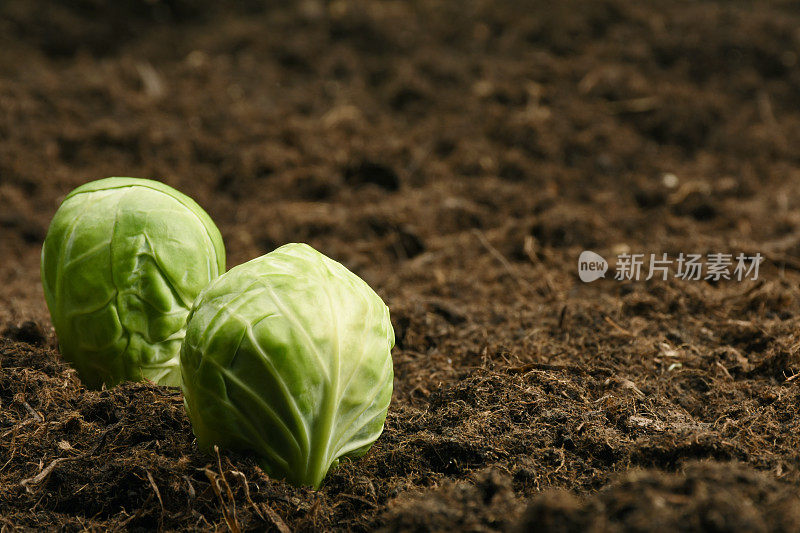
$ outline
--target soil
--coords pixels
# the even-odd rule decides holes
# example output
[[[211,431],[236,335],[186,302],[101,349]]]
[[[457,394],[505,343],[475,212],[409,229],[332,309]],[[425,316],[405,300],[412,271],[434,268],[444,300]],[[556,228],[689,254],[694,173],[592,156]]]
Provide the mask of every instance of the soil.
[[[408,1],[190,2],[186,0],[5,0],[0,9],[0,529],[258,530],[521,531],[799,530],[800,526],[800,341],[800,109],[800,8],[792,1]],[[227,453],[207,457],[196,449],[179,390],[138,383],[89,392],[60,358],[38,275],[39,251],[50,220],[66,193],[88,180],[115,175],[157,178],[194,197],[220,226],[231,267],[288,242],[305,241],[362,275],[389,304],[396,332],[394,396],[383,435],[363,460],[342,463],[316,492],[266,477],[251,458]],[[614,257],[624,253],[761,253],[765,258],[756,281],[613,280]],[[611,260],[612,273],[592,284],[579,281],[576,258],[587,248]]]

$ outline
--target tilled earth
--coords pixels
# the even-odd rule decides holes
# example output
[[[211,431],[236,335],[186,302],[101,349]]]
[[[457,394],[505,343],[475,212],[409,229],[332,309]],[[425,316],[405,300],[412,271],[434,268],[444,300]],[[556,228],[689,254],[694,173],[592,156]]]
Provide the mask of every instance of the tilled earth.
[[[259,2],[5,0],[0,12],[0,528],[176,530],[443,530],[659,531],[664,530],[767,531],[800,529],[800,340],[800,107],[800,7],[790,1],[395,1],[307,0],[266,8]],[[159,179],[194,197],[219,224],[231,267],[288,242],[307,242],[364,277],[390,305],[396,333],[394,397],[384,433],[364,460],[343,463],[316,492],[267,477],[248,456],[198,453],[178,390],[133,383],[105,391],[87,391],[60,357],[38,277],[39,253],[47,227],[64,194],[85,181],[117,174]],[[765,258],[756,281],[613,280],[614,257],[624,253],[760,253]],[[586,248],[611,259],[612,272],[590,285],[578,280],[577,257]]]

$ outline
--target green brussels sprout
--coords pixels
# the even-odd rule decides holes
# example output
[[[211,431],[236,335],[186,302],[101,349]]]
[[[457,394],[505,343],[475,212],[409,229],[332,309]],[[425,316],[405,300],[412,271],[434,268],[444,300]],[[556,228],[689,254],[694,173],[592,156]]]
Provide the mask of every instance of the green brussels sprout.
[[[89,388],[111,387],[122,381],[148,379],[161,385],[176,386],[180,385],[179,352],[185,333],[186,318],[197,295],[225,269],[225,251],[220,233],[210,218],[193,200],[168,186],[152,180],[115,177],[91,182],[77,188],[66,197],[53,218],[42,248],[41,274],[46,300],[57,335],[61,353],[77,370],[82,381]]]
[[[318,487],[328,472],[343,457],[359,457],[365,453],[382,432],[392,394],[393,374],[391,351],[395,340],[387,306],[363,280],[335,261],[304,244],[289,244],[234,268],[210,284],[199,297],[190,314],[181,359],[185,405],[199,446],[205,450],[217,444],[222,448],[253,453],[267,473],[298,485]]]

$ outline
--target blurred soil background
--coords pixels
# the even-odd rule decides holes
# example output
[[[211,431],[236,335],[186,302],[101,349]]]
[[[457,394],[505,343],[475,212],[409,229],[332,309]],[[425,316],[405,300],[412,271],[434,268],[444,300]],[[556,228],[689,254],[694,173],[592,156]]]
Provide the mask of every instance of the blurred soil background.
[[[328,529],[408,531],[631,531],[692,530],[753,531],[800,530],[800,344],[797,333],[800,320],[800,6],[791,1],[502,1],[474,0],[239,2],[172,0],[3,0],[0,17],[0,528],[275,531]],[[50,220],[66,193],[86,181],[116,174],[159,179],[193,197],[210,213],[224,235],[230,267],[293,241],[305,241],[357,272],[387,300],[396,329],[395,393],[384,433],[364,460],[342,464],[316,493],[269,478],[247,456],[203,456],[195,448],[179,390],[132,383],[109,391],[86,391],[58,354],[39,279],[39,253]],[[612,259],[619,253],[760,253],[766,257],[758,281],[599,281],[586,285],[577,278],[577,255],[586,248]]]

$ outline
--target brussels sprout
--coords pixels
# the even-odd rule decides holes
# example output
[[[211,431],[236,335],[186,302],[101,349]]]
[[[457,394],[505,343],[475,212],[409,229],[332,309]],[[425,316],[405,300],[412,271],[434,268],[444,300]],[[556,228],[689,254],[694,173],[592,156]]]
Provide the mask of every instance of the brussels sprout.
[[[86,387],[112,386],[122,381],[148,379],[163,385],[176,386],[180,385],[179,352],[185,332],[186,318],[197,294],[225,269],[225,253],[220,233],[207,214],[190,198],[159,182],[142,179],[116,177],[94,181],[77,188],[67,196],[52,220],[42,250],[41,272],[45,296],[58,338],[61,353],[77,370]]]
[[[270,475],[317,488],[328,472],[343,457],[358,457],[365,453],[382,432],[392,392],[393,370],[391,352],[395,340],[387,306],[363,280],[335,261],[304,244],[287,244],[268,254],[231,269],[208,286],[199,297],[190,314],[181,359],[185,405],[200,447],[206,449],[216,444],[225,449],[252,452]]]

